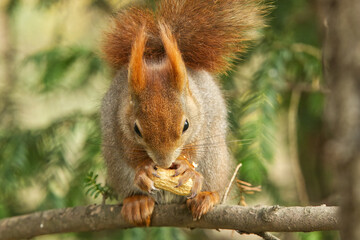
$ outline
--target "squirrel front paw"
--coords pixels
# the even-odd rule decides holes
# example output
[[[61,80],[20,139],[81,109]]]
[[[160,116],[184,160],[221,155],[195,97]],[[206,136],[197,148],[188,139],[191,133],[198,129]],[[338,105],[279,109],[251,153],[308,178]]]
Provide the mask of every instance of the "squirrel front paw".
[[[135,169],[135,173],[134,184],[140,189],[146,192],[151,193],[157,190],[154,186],[154,182],[152,181],[150,177],[151,175],[157,177],[159,177],[156,172],[156,168],[154,163],[150,160],[149,161],[145,161],[141,164]]]
[[[219,203],[219,198],[220,200],[219,194],[216,192],[201,192],[194,197],[194,198],[186,200],[187,205],[192,214],[194,220],[199,220],[201,217],[203,215],[210,211],[213,207],[215,205]]]
[[[187,198],[194,198],[201,190],[203,182],[203,177],[200,173],[196,171],[194,166],[192,166],[186,159],[182,159],[180,160],[176,160],[174,163],[175,168],[175,172],[174,176],[176,176],[181,175],[179,179],[178,184],[176,187],[180,187],[181,186],[185,183],[191,178],[193,182],[193,186],[192,187],[190,196]]]
[[[122,208],[121,213],[124,219],[128,222],[137,226],[149,226],[152,213],[154,208],[155,202],[151,197],[143,195],[134,195],[136,196],[129,197],[124,199]]]

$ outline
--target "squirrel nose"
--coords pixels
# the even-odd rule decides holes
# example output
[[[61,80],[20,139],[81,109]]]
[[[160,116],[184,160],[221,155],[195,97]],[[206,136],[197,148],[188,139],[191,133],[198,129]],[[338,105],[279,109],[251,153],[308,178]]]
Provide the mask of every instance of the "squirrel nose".
[[[174,159],[173,154],[164,154],[157,153],[153,154],[149,154],[152,159],[156,165],[162,168],[169,168],[176,159]]]
[[[162,168],[170,168],[173,163],[174,163],[178,156],[178,151],[175,150],[171,151],[159,151],[158,148],[156,152],[152,149],[147,149],[147,152],[149,156],[153,161],[156,165]]]
[[[167,169],[168,168],[172,165],[173,161],[172,158],[158,158],[153,161],[159,166],[159,167]]]

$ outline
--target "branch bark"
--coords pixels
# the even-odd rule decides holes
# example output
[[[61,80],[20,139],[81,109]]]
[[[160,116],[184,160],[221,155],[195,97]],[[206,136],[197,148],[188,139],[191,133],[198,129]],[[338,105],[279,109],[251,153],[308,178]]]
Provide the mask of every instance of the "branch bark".
[[[328,207],[324,206],[312,207],[286,207],[272,206],[244,207],[236,205],[231,206],[227,205],[218,205],[210,212],[204,216],[198,221],[193,221],[191,216],[185,205],[171,204],[173,205],[156,205],[152,218],[151,226],[167,226],[191,228],[224,229],[236,229],[242,232],[255,233],[270,231],[271,232],[286,232],[334,230],[340,229],[337,215],[338,207]],[[0,240],[28,239],[35,236],[58,233],[73,232],[100,231],[98,230],[129,228],[134,227],[123,220],[121,216],[121,206],[117,205],[89,205],[63,209],[51,210],[20,216],[4,219],[0,221]]]

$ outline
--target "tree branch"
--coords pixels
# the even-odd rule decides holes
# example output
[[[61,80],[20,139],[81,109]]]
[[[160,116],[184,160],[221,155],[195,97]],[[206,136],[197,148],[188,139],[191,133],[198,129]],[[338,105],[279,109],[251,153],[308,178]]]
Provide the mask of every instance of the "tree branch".
[[[204,216],[198,221],[193,221],[190,213],[184,205],[171,204],[173,205],[156,205],[152,218],[151,226],[162,226],[185,227],[215,229],[235,229],[242,232],[255,233],[270,231],[271,232],[287,232],[333,230],[339,229],[339,224],[337,214],[338,208],[322,206],[316,207],[286,207],[272,206],[244,207],[236,205],[231,206],[227,205],[218,205],[210,212]],[[98,230],[129,228],[134,227],[124,221],[120,214],[121,206],[117,205],[89,205],[63,209],[43,211],[21,216],[4,219],[0,221],[0,240],[21,239],[47,234],[71,232],[100,231]]]

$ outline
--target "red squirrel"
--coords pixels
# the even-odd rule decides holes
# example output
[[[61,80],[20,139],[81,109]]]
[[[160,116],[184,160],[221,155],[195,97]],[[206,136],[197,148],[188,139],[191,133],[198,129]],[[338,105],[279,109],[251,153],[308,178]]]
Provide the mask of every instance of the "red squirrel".
[[[229,62],[246,49],[248,41],[254,38],[252,32],[263,25],[264,4],[259,0],[160,0],[155,11],[139,7],[132,7],[121,11],[114,17],[109,31],[104,36],[103,52],[105,60],[118,71],[103,100],[101,110],[103,153],[107,168],[108,183],[123,200],[122,216],[129,222],[136,225],[149,225],[155,203],[186,203],[195,221],[208,212],[223,196],[231,175],[232,165],[226,143],[227,125],[227,110],[225,101],[214,75],[226,72],[231,66]],[[155,188],[150,176],[157,176],[156,167],[177,169],[175,175],[180,175],[179,186],[190,178],[194,181],[189,197],[180,196]],[[187,163],[198,164],[196,170]]]

